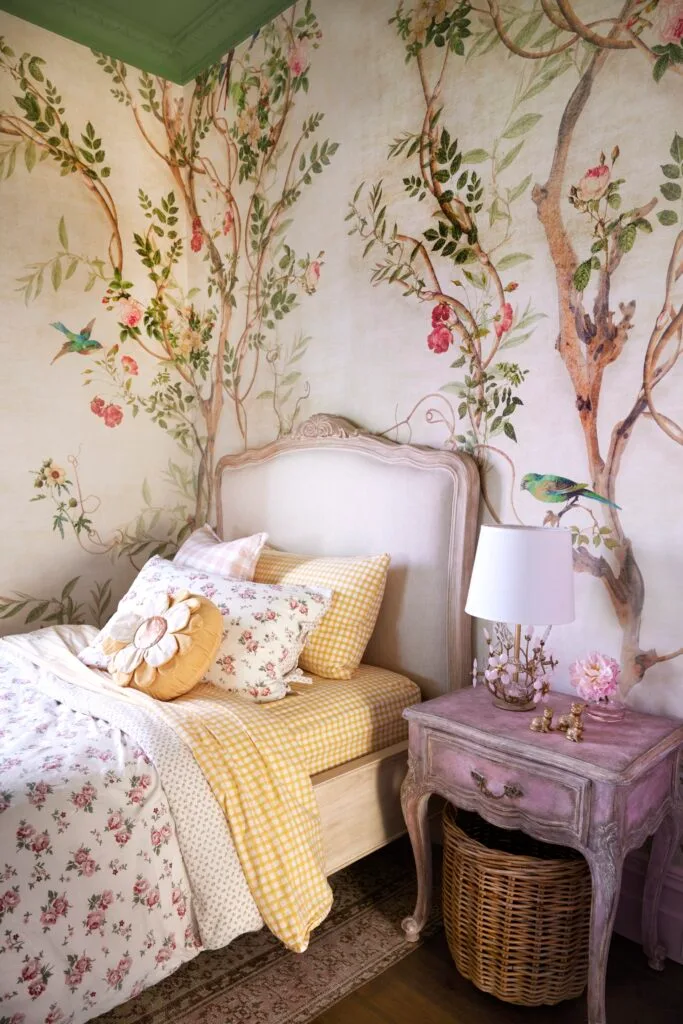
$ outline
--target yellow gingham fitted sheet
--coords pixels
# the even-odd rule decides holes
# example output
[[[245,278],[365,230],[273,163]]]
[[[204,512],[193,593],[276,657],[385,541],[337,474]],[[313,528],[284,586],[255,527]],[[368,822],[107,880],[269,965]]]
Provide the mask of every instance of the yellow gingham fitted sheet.
[[[391,671],[367,665],[361,665],[350,680],[330,680],[312,676],[312,685],[294,685],[295,693],[282,700],[262,705],[262,710],[273,721],[286,727],[300,755],[304,758],[309,773],[313,775],[407,739],[409,725],[402,717],[402,710],[420,701],[421,695],[418,686],[407,678]]]

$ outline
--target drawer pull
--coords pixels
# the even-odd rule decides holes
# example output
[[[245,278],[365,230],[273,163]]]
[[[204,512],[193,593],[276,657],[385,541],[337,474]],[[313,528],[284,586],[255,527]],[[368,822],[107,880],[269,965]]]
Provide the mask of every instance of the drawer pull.
[[[477,787],[483,795],[489,798],[497,800],[506,797],[513,799],[518,798],[523,796],[523,792],[517,784],[513,783],[505,783],[502,792],[497,794],[490,790],[485,776],[478,771],[472,769],[471,776]]]

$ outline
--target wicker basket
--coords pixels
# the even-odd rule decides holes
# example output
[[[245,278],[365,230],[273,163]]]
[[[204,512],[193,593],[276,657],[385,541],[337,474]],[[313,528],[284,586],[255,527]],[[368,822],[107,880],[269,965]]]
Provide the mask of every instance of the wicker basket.
[[[580,996],[587,982],[591,879],[585,860],[573,850],[541,843],[521,833],[495,828],[473,813],[457,812],[448,804],[443,813],[444,837],[443,918],[449,947],[458,971],[482,990],[508,1002],[526,1006],[552,1004]]]

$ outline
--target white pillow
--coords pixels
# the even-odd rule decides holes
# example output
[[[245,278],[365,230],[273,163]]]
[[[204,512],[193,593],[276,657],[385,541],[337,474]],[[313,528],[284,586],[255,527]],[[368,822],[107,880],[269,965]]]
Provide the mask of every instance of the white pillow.
[[[108,668],[110,658],[102,647],[114,622],[145,604],[152,593],[173,593],[183,591],[205,596],[219,608],[223,617],[223,635],[215,660],[201,681],[213,683],[224,689],[243,693],[258,701],[279,699],[289,692],[288,679],[301,681],[301,674],[292,675],[307,639],[330,607],[333,592],[313,587],[259,584],[228,579],[199,570],[189,569],[156,556],[148,561],[120,602],[116,613],[89,646],[79,653],[80,660],[91,667]]]
[[[261,551],[268,537],[268,533],[260,533],[228,542],[221,541],[210,525],[206,524],[192,533],[179,549],[173,560],[174,564],[240,580],[252,580]]]

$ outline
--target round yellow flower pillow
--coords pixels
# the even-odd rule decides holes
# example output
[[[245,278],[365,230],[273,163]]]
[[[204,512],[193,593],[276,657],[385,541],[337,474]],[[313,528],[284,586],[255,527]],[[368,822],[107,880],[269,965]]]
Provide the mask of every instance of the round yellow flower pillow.
[[[131,686],[159,700],[171,700],[189,691],[201,680],[213,661],[223,634],[223,617],[215,604],[203,597],[183,592],[172,594],[163,592],[150,595],[139,609],[123,614],[110,624],[109,633],[102,645],[105,653],[111,655],[109,670],[114,682],[121,686]]]

